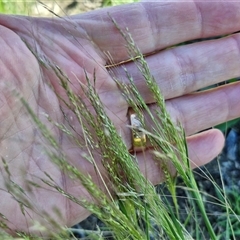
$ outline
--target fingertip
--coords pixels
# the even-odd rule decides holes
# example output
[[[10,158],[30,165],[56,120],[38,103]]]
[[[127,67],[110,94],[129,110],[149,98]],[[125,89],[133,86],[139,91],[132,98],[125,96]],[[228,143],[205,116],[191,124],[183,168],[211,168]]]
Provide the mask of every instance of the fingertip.
[[[196,134],[187,138],[188,151],[188,155],[191,163],[191,167],[194,168],[199,167],[206,164],[215,158],[222,151],[224,144],[224,139],[225,139],[223,134],[220,130],[216,129],[212,129],[207,131]],[[137,158],[139,165],[141,171],[154,185],[164,181],[164,174],[161,168],[161,161],[156,161],[153,156],[152,151],[148,151],[146,152],[137,154]],[[176,172],[173,166],[173,163],[169,159],[169,170],[173,176]]]
[[[216,129],[213,129],[206,131],[196,134],[192,136],[187,139],[188,143],[188,147],[189,157],[191,162],[192,168],[194,168],[207,164],[220,154],[224,146],[225,139],[223,134],[220,130]]]

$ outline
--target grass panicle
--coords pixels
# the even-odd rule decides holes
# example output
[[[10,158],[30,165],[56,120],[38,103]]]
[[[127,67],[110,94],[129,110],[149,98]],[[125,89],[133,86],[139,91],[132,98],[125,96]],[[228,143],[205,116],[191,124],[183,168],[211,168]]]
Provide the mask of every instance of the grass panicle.
[[[217,239],[208,217],[196,182],[192,171],[191,170],[189,158],[188,159],[187,145],[184,131],[180,124],[175,125],[171,119],[170,115],[168,114],[163,96],[153,76],[143,55],[137,46],[128,30],[125,32],[119,27],[117,22],[110,16],[114,24],[119,31],[124,39],[127,43],[126,45],[130,58],[134,61],[145,80],[147,86],[151,92],[159,109],[157,112],[158,119],[154,119],[152,113],[148,110],[147,112],[156,126],[153,130],[153,135],[149,136],[154,138],[150,143],[154,143],[153,148],[157,148],[157,152],[160,152],[160,156],[165,155],[173,164],[179,174],[183,179],[187,187],[192,188],[192,197],[195,199],[200,210],[207,228],[212,239]],[[171,192],[176,208],[177,208],[177,203],[175,191],[175,179],[171,177],[165,163],[162,165],[168,186],[170,192]],[[137,97],[140,101],[140,106],[144,105],[144,101],[141,97],[140,94],[135,91],[139,96]],[[137,101],[132,108],[137,109],[138,105]],[[131,83],[132,88],[135,88],[133,83]],[[149,108],[145,105],[145,110]],[[132,82],[132,78],[128,79]],[[159,160],[163,160],[162,156]],[[121,89],[124,91],[125,87]],[[157,139],[154,137],[157,136]]]

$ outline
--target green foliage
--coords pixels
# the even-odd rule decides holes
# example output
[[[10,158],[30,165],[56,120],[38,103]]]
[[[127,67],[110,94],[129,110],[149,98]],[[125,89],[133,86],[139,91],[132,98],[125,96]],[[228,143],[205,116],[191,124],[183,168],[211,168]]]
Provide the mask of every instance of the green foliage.
[[[40,3],[43,2],[43,7],[45,4],[46,8],[45,1],[31,0],[19,0],[15,1],[9,0],[0,0],[0,13],[9,14],[27,15],[31,15],[33,10],[34,5],[38,2]],[[140,0],[102,0],[102,7],[110,6],[114,6],[122,4],[133,3],[133,2],[137,2]],[[46,1],[46,3],[53,3],[57,5],[60,4],[61,1],[58,3],[53,0],[48,0],[50,1]]]
[[[240,119],[239,118],[232,120],[218,125],[214,127],[222,131],[223,132],[227,132],[228,130],[229,129],[235,125]]]
[[[27,15],[29,12],[29,6],[33,5],[36,2],[33,0],[28,0],[14,1],[4,0],[0,0],[0,13],[10,14]]]
[[[102,3],[102,7],[111,6],[119,5],[129,3],[137,2],[140,0],[103,0]]]
[[[220,230],[221,234],[219,235],[219,239],[239,239],[240,237],[240,198],[239,189],[234,188],[225,192],[225,195],[219,194],[219,191],[217,191],[218,195],[218,200],[221,204],[220,205],[219,211],[217,215],[217,219],[216,226]]]

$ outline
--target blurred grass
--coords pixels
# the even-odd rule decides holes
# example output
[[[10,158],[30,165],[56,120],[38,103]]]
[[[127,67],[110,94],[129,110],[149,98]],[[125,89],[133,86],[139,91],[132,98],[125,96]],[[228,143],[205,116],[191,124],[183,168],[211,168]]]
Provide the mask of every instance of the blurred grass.
[[[103,8],[105,6],[112,6],[124,4],[129,3],[138,2],[138,0],[112,0],[114,1],[110,0],[103,0],[102,3]]]
[[[117,5],[131,3],[139,1],[137,0],[95,0],[91,1],[85,0],[78,0],[80,1],[74,0],[43,0],[39,1],[35,0],[17,0],[13,1],[5,0],[0,0],[0,13],[8,14],[29,15],[42,15],[43,12],[45,16],[46,15],[52,15],[47,9],[51,10],[58,14],[60,11],[60,15],[69,14],[69,9],[70,11],[74,10],[76,14],[79,8],[80,9],[79,13],[85,10],[92,10],[95,8],[110,6],[114,6]]]
[[[23,0],[10,1],[8,0],[0,0],[0,13],[9,14],[19,14],[23,15],[24,14],[28,14],[31,9],[31,5],[32,7],[36,1],[32,0],[27,0],[29,1]]]

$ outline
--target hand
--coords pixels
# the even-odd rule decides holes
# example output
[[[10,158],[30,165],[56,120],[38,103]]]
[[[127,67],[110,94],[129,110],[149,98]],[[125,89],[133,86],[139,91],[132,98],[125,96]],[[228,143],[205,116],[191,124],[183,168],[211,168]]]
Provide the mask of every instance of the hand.
[[[41,216],[45,212],[62,224],[70,226],[84,219],[89,214],[86,210],[70,201],[42,183],[40,179],[46,177],[45,172],[52,176],[55,182],[72,195],[90,199],[84,188],[61,171],[50,161],[44,149],[47,145],[26,110],[16,96],[16,92],[23,96],[37,115],[52,131],[70,163],[92,176],[94,181],[99,182],[94,169],[82,156],[82,151],[75,142],[47,121],[46,114],[54,121],[67,125],[62,110],[76,129],[81,129],[71,111],[58,99],[57,95],[67,97],[53,71],[42,66],[26,46],[25,41],[44,64],[48,65],[47,59],[58,66],[69,77],[75,93],[82,94],[78,81],[86,83],[84,69],[92,81],[95,68],[96,72],[96,89],[110,117],[129,149],[131,148],[131,130],[125,126],[130,123],[127,114],[128,106],[105,66],[109,61],[105,53],[109,53],[115,62],[120,62],[128,59],[124,41],[109,17],[108,11],[122,29],[128,27],[129,31],[142,52],[147,55],[146,60],[164,95],[168,110],[173,119],[181,121],[186,132],[190,158],[194,167],[200,166],[210,161],[221,151],[224,141],[223,135],[217,130],[211,130],[196,134],[198,132],[220,123],[240,116],[240,84],[236,83],[205,92],[192,93],[199,89],[240,75],[239,60],[239,49],[240,37],[238,33],[222,39],[207,41],[166,49],[171,46],[193,39],[214,37],[240,31],[240,3],[230,2],[209,3],[205,2],[184,2],[178,3],[162,2],[160,3],[141,3],[104,9],[64,19],[49,19],[7,16],[0,16],[0,39],[1,43],[0,54],[1,63],[0,67],[1,77],[0,87],[1,95],[0,121],[1,155],[5,160],[11,173],[11,179],[25,190],[26,197],[34,206],[34,212],[25,207],[25,215],[23,215],[19,204],[6,189],[5,182],[8,177],[1,162],[0,198],[1,200],[0,213],[8,218],[7,225],[14,230],[34,232],[34,220],[46,224]],[[163,180],[163,174],[156,168],[150,152],[137,154],[140,168],[155,185]],[[140,92],[151,109],[155,108],[154,101],[135,65],[131,63],[124,64],[132,76]],[[42,188],[26,189],[26,179],[38,183]],[[127,82],[125,74],[120,65],[115,71],[118,77]],[[54,210],[56,205],[61,211],[61,219]]]

